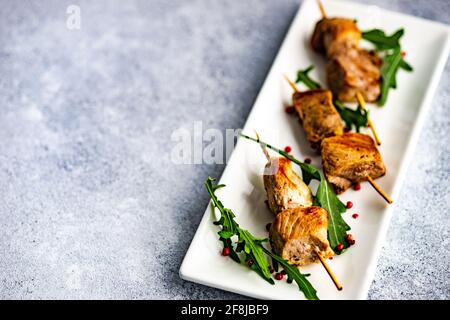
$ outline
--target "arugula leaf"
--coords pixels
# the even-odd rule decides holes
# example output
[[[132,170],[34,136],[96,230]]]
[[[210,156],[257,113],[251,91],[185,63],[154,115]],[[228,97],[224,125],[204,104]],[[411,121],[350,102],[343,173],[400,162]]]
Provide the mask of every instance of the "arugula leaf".
[[[245,261],[253,260],[250,268],[260,275],[262,278],[272,284],[275,284],[269,269],[269,265],[264,254],[266,254],[271,257],[273,261],[282,265],[288,276],[288,282],[294,280],[307,299],[311,299],[318,300],[315,290],[306,278],[308,275],[301,274],[297,267],[291,265],[286,261],[277,255],[266,249],[263,245],[268,239],[259,239],[254,236],[248,231],[240,228],[236,221],[234,220],[235,216],[230,209],[225,208],[215,195],[215,191],[225,185],[213,185],[214,179],[210,177],[205,181],[205,186],[215,207],[218,208],[221,214],[221,218],[213,224],[222,225],[222,230],[218,232],[220,237],[221,234],[227,236],[227,245],[230,245],[230,252],[234,252],[237,258],[236,262],[241,263],[237,253],[244,252],[246,257]],[[239,236],[236,246],[236,252],[230,238],[235,235]],[[235,232],[232,236],[228,230],[234,230]]]
[[[356,110],[346,107],[343,103],[338,100],[334,100],[333,102],[336,108],[342,119],[345,123],[347,127],[351,129],[354,125],[356,132],[359,132],[360,127],[366,127],[368,124],[368,110],[362,109],[359,105]],[[320,84],[319,84],[308,76],[309,71],[313,69],[312,65],[304,70],[299,70],[297,79],[296,83],[302,82],[310,89],[320,89]]]
[[[215,195],[215,191],[225,186],[223,185],[214,185],[211,183],[215,180],[209,177],[205,182],[205,186],[207,190],[211,197],[214,207],[219,209],[221,216],[219,220],[213,224],[222,226],[222,230],[218,232],[219,236],[219,240],[223,242],[223,246],[230,249],[230,256],[235,262],[240,263],[239,257],[234,249],[232,244],[231,237],[237,233],[237,229],[238,225],[234,221],[234,215],[232,211],[224,207],[222,203],[218,199]]]
[[[377,49],[381,51],[393,49],[400,47],[400,39],[404,33],[404,29],[400,29],[395,32],[390,36],[387,36],[383,30],[377,29],[373,29],[366,31],[362,32],[362,38],[374,44]]]
[[[347,232],[352,228],[346,223],[342,217],[342,213],[346,212],[346,207],[339,199],[330,185],[322,175],[316,194],[316,198],[321,207],[325,209],[329,213],[328,234],[328,239],[333,250],[340,244],[344,244],[344,249],[350,246],[345,239]],[[343,252],[341,251],[336,251],[337,255]]]
[[[268,148],[273,150],[301,167],[303,181],[308,185],[313,178],[319,181],[319,185],[314,199],[314,203],[317,204],[328,212],[329,217],[328,230],[328,239],[332,248],[336,254],[340,254],[344,251],[335,250],[338,244],[342,244],[345,250],[349,246],[346,240],[345,242],[346,231],[350,230],[350,226],[343,220],[342,215],[346,210],[346,206],[339,199],[331,186],[317,168],[311,165],[303,163],[295,158],[291,155],[258,139],[256,139],[241,133],[240,135],[245,138],[260,144]]]
[[[368,126],[369,114],[368,110],[364,109],[358,104],[357,109],[351,109],[347,107],[341,102],[338,100],[334,100],[334,104],[341,117],[345,123],[347,128],[351,129],[354,125],[356,132],[360,132],[360,128]]]
[[[314,69],[314,68],[311,64],[309,67],[303,70],[298,70],[297,75],[296,83],[300,83],[302,82],[310,89],[318,89],[320,88],[320,84],[310,78],[308,74],[310,71]]]
[[[263,251],[274,260],[281,264],[285,271],[286,271],[288,283],[292,283],[292,280],[296,282],[299,288],[304,288],[300,289],[304,294],[307,299],[312,300],[318,300],[317,291],[312,286],[306,278],[310,274],[301,274],[298,268],[291,265],[285,260],[277,255],[268,250],[263,247]]]
[[[401,52],[398,46],[391,54],[387,54],[383,59],[383,62],[380,70],[381,74],[381,91],[379,99],[378,104],[382,106],[386,103],[388,97],[389,89],[392,88],[396,88],[396,74],[399,68],[402,59]]]
[[[254,263],[252,266],[262,278],[274,285],[274,282],[269,271],[269,266],[263,255],[261,250],[258,246],[262,241],[255,238],[245,230],[241,229],[234,219],[236,217],[231,210],[227,208],[225,208],[215,195],[215,191],[224,185],[215,186],[212,184],[214,180],[210,176],[205,182],[205,186],[215,207],[220,211],[221,215],[220,219],[214,224],[222,226],[222,230],[218,232],[220,239],[224,244],[224,247],[230,248],[230,255],[232,259],[239,263],[241,262],[236,252],[241,252],[240,247],[243,248],[247,258],[253,259]],[[230,238],[236,235],[238,236],[238,244],[241,245],[235,252]]]
[[[399,29],[390,36],[387,36],[384,31],[377,29],[362,32],[362,38],[374,44],[377,50],[385,52],[380,72],[381,72],[381,91],[378,103],[381,107],[386,103],[389,90],[397,87],[396,75],[399,68],[409,72],[413,71],[413,67],[403,59],[401,52],[400,39],[404,33],[404,29]]]
[[[247,230],[239,229],[239,238],[238,243],[243,243],[244,252],[247,256],[246,261],[250,260],[250,259],[254,261],[251,267],[256,271],[267,281],[272,284],[274,284],[274,282],[269,271],[269,265],[263,254],[262,246],[261,243],[266,241],[257,239],[251,234]]]
[[[407,62],[403,59],[403,56],[400,62],[399,67],[405,70],[406,71],[410,72],[413,71],[413,67]]]

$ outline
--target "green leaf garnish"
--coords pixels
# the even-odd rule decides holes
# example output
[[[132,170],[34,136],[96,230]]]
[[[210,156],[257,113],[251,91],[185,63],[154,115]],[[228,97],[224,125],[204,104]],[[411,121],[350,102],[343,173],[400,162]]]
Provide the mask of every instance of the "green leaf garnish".
[[[314,69],[314,68],[312,65],[307,68],[303,70],[298,70],[297,75],[296,83],[303,83],[310,89],[318,89],[320,88],[320,84],[313,80],[309,77],[308,73]]]
[[[331,247],[335,252],[336,254],[340,254],[344,251],[335,250],[338,244],[342,244],[344,249],[350,247],[345,239],[348,230],[350,230],[350,226],[343,220],[342,215],[346,210],[346,206],[342,203],[335,193],[332,187],[318,169],[311,165],[302,162],[282,150],[262,141],[240,133],[242,137],[255,142],[276,152],[298,165],[301,169],[302,173],[302,177],[305,183],[309,184],[312,179],[319,180],[319,185],[315,197],[314,202],[327,211],[329,216],[328,231],[328,238]]]
[[[289,264],[287,261],[270,251],[264,248],[263,247],[263,251],[283,267],[286,272],[287,278],[288,283],[295,281],[300,289],[304,294],[307,299],[312,300],[319,300],[318,295],[317,297],[317,292],[314,288],[306,278],[306,277],[310,275],[301,274],[298,268]]]
[[[350,226],[346,223],[342,217],[342,213],[346,212],[346,207],[339,199],[332,188],[332,187],[325,178],[321,175],[321,180],[318,187],[316,194],[316,198],[320,206],[324,209],[329,213],[328,234],[328,239],[333,250],[335,249],[337,245],[342,244],[344,245],[344,249],[350,246],[345,239],[347,233],[350,229]],[[337,255],[343,252],[336,251]]]
[[[392,49],[400,47],[400,39],[404,33],[404,29],[400,29],[395,32],[390,36],[387,36],[383,30],[377,29],[373,29],[366,31],[362,32],[362,38],[374,44],[377,49],[381,51]]]
[[[333,102],[338,112],[348,128],[351,129],[355,127],[356,132],[360,132],[360,127],[366,127],[368,124],[368,111],[364,109],[359,106],[355,110],[347,107],[341,102],[338,100],[334,100]],[[297,77],[296,83],[303,83],[310,89],[319,89],[321,85],[309,77],[308,73],[313,69],[312,65],[304,70],[299,70],[297,75],[302,75]]]
[[[392,53],[388,54],[383,58],[383,62],[380,70],[382,79],[381,84],[381,93],[378,102],[379,105],[383,106],[386,102],[388,97],[389,89],[392,88],[396,88],[396,75],[402,60],[401,52],[398,46]]]
[[[413,71],[413,67],[402,58],[400,40],[404,33],[404,29],[399,29],[390,36],[387,36],[384,31],[377,29],[362,32],[362,38],[372,43],[379,51],[383,52],[384,56],[382,58],[382,65],[380,70],[381,74],[381,81],[380,96],[377,103],[382,106],[386,103],[389,91],[392,87],[394,89],[397,87],[396,76],[398,69],[402,69],[409,72]]]
[[[405,70],[406,71],[410,72],[413,71],[413,67],[407,62],[402,58],[399,64],[399,67]]]
[[[333,102],[335,106],[341,117],[345,123],[347,128],[352,129],[352,127],[355,127],[356,132],[360,132],[360,128],[368,126],[369,114],[368,110],[363,109],[359,104],[356,109],[351,109],[347,107],[341,102],[338,100],[334,100]]]
[[[306,278],[308,275],[301,274],[297,267],[291,265],[286,261],[277,255],[266,249],[262,244],[268,240],[254,237],[250,232],[239,227],[238,223],[234,220],[235,216],[230,209],[224,207],[215,194],[216,190],[224,186],[224,185],[217,186],[212,183],[216,180],[210,177],[205,182],[205,186],[211,197],[212,203],[219,211],[221,215],[220,219],[213,224],[222,226],[222,230],[218,232],[221,240],[225,240],[224,247],[230,248],[230,257],[237,262],[241,262],[237,253],[245,253],[245,262],[252,261],[250,268],[258,274],[265,280],[273,285],[274,283],[272,276],[269,270],[269,265],[264,254],[271,256],[272,260],[282,265],[288,277],[288,282],[294,280],[307,299],[318,300],[315,290]],[[234,249],[234,245],[230,238],[237,235],[236,250]]]

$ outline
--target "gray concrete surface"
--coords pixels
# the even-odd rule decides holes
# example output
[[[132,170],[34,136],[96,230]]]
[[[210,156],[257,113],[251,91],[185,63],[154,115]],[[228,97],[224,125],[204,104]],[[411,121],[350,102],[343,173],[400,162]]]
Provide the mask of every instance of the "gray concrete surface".
[[[178,276],[178,269],[209,199],[201,184],[208,175],[219,177],[224,165],[171,165],[169,155],[174,143],[170,139],[171,132],[181,126],[191,128],[194,121],[203,119],[205,128],[238,128],[242,126],[300,2],[295,0],[262,1],[2,1],[0,8],[0,299],[124,298],[203,299],[244,298],[237,295],[183,281]],[[449,207],[450,203],[450,158],[449,129],[450,68],[447,64],[405,182],[369,294],[370,299],[450,299]],[[373,4],[450,24],[450,6],[448,1],[369,0]],[[66,27],[66,7],[72,3],[81,7],[81,29],[73,32]]]

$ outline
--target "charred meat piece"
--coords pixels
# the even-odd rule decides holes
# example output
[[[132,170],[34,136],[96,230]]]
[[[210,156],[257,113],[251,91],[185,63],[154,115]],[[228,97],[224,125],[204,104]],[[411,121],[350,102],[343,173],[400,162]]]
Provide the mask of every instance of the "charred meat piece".
[[[297,92],[293,94],[293,102],[302,124],[307,138],[313,148],[318,147],[323,138],[343,134],[343,125],[339,114],[333,104],[331,91],[327,90],[317,89],[303,92]]]
[[[328,215],[327,211],[320,207],[314,206],[309,207],[300,207],[291,209],[287,209],[277,215],[270,229],[270,239],[271,245],[275,252],[285,259],[291,264],[301,266],[319,261],[316,253],[316,249],[324,259],[334,255],[334,253],[330,247],[327,237],[328,219]]]
[[[268,198],[269,208],[276,214],[288,208],[294,208],[300,206],[312,206],[312,194],[309,188],[297,174],[293,171],[291,161],[285,158],[279,158],[275,157],[270,159],[265,168],[265,173],[263,178],[265,188]]]
[[[326,67],[328,84],[335,97],[339,100],[345,102],[352,102],[356,101],[356,92],[360,92],[366,101],[371,102],[376,101],[380,93],[380,83],[381,77],[380,73],[381,59],[374,51],[369,51],[352,46],[343,46],[336,50],[334,54],[330,56]]]
[[[347,133],[343,135],[327,138],[322,141],[321,148],[322,163],[325,176],[335,189],[336,193],[341,193],[350,187],[353,183],[366,180],[369,176],[374,179],[384,175],[386,171],[382,158],[372,138],[367,135],[359,133]]]
[[[316,25],[311,41],[313,49],[318,52],[330,56],[334,53],[335,50],[343,45],[358,46],[362,35],[354,20],[342,18],[322,18]]]

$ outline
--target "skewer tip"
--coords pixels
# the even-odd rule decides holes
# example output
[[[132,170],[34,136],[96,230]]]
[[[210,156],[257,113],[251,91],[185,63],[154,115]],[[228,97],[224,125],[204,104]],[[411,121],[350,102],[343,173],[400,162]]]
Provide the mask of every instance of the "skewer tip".
[[[256,130],[255,128],[254,131],[257,138],[257,140],[267,160],[270,162],[270,160],[271,158],[269,153],[265,145],[260,142],[260,137],[257,131]]]
[[[289,84],[294,91],[295,92],[299,92],[299,90],[294,82],[291,80],[289,78],[286,74],[283,74],[283,76],[285,79]]]
[[[255,130],[257,129],[253,129],[255,134],[258,141],[260,140],[260,137],[257,131]]]
[[[317,3],[319,7],[320,13],[321,11],[322,18],[327,18],[327,15],[323,5],[321,1],[322,0],[317,0]]]

